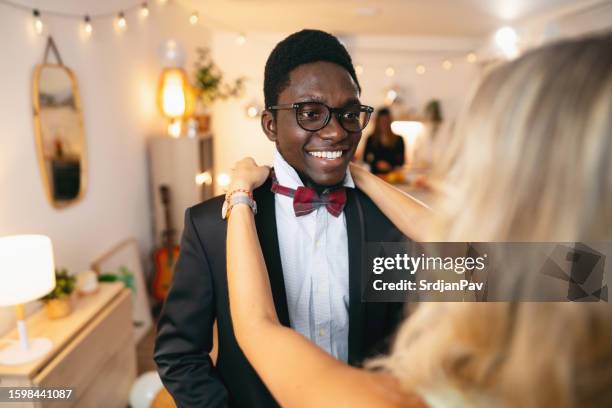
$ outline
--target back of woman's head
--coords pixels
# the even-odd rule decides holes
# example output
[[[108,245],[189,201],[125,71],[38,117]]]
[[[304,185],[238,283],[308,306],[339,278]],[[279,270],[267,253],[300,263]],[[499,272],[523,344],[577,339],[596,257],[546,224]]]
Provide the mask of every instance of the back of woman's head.
[[[612,236],[612,54],[612,33],[599,36],[562,42],[537,49],[492,71],[483,81],[458,123],[444,170],[450,194],[440,207],[447,211],[439,239],[443,241],[544,241],[611,240]],[[383,360],[382,365],[390,369],[403,384],[432,390],[448,384],[473,406],[570,407],[612,407],[612,307],[607,303],[536,303],[424,304],[399,330],[391,356]],[[507,264],[528,271],[531,266],[528,259],[509,259]]]
[[[606,239],[611,237],[612,213],[612,126],[612,32],[600,36],[562,42],[535,50],[494,70],[484,79],[459,122],[449,148],[446,163],[442,164],[446,186],[450,188],[450,196],[443,206],[448,220],[443,233],[446,240],[551,240]]]

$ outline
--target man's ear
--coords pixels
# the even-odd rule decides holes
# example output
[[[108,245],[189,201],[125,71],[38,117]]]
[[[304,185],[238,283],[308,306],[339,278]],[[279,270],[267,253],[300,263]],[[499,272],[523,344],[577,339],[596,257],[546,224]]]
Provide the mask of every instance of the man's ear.
[[[276,119],[271,111],[265,109],[262,114],[261,121],[261,125],[264,132],[270,141],[275,142],[277,141],[277,126]]]

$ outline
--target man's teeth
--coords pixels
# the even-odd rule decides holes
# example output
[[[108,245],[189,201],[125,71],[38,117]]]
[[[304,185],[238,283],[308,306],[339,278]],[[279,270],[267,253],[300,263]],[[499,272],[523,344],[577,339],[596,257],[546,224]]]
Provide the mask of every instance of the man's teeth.
[[[309,152],[309,154],[315,157],[328,159],[331,160],[338,158],[342,156],[342,152],[341,150],[339,151],[317,151]]]

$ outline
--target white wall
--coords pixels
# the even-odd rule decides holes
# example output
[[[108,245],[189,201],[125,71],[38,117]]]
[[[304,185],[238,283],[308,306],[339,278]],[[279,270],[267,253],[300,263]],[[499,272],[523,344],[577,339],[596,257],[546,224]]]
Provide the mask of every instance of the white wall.
[[[446,119],[454,120],[470,88],[478,77],[477,68],[465,61],[465,55],[479,46],[480,41],[468,38],[352,36],[342,38],[353,58],[354,63],[363,66],[364,70],[359,78],[362,89],[362,102],[377,107],[383,104],[386,88],[392,84],[404,90],[402,94],[406,102],[405,107],[412,107],[421,110],[426,102],[433,98],[440,98]],[[235,33],[214,32],[212,38],[214,60],[221,66],[229,79],[244,76],[249,78],[243,98],[220,102],[214,106],[213,129],[215,136],[215,148],[216,172],[227,172],[235,161],[248,155],[263,163],[271,163],[273,146],[260,129],[259,119],[250,119],[245,114],[245,107],[252,101],[258,101],[263,107],[263,75],[266,59],[276,43],[284,38],[286,34],[247,32],[248,42],[240,48],[235,43]],[[450,58],[455,63],[451,71],[444,71],[440,64],[446,58]],[[427,68],[425,75],[416,75],[415,65],[423,63]],[[394,66],[396,73],[392,78],[385,77],[385,68],[390,65]]]
[[[31,78],[34,66],[42,61],[46,37],[34,34],[30,13],[0,4],[0,214],[0,235],[36,233],[49,235],[53,242],[57,266],[67,267],[73,274],[88,269],[91,261],[119,241],[131,236],[138,239],[145,263],[151,251],[152,234],[146,152],[146,136],[164,132],[164,124],[155,106],[155,93],[161,65],[158,49],[164,40],[175,37],[191,56],[196,46],[209,45],[209,32],[201,25],[193,27],[187,23],[189,11],[177,6],[166,6],[163,12],[151,1],[151,13],[147,21],[140,21],[134,12],[127,14],[128,30],[121,34],[115,32],[109,19],[94,22],[93,36],[88,40],[81,38],[79,21],[55,17],[44,18],[47,33],[52,33],[65,64],[73,70],[78,78],[82,100],[89,166],[88,189],[83,201],[66,209],[58,210],[51,207],[44,193],[36,157],[32,115]],[[0,334],[12,325],[12,309],[0,309]],[[51,2],[37,1],[40,7],[52,7]]]

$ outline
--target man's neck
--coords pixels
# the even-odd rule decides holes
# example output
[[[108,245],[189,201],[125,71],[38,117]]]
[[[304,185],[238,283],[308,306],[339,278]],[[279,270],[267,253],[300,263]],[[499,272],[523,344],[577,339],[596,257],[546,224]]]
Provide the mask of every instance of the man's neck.
[[[340,187],[344,184],[342,182],[331,186],[326,186],[318,184],[313,181],[305,175],[301,173],[296,171],[301,180],[304,185],[305,186],[311,188],[315,190],[319,196],[326,190],[332,190]]]

